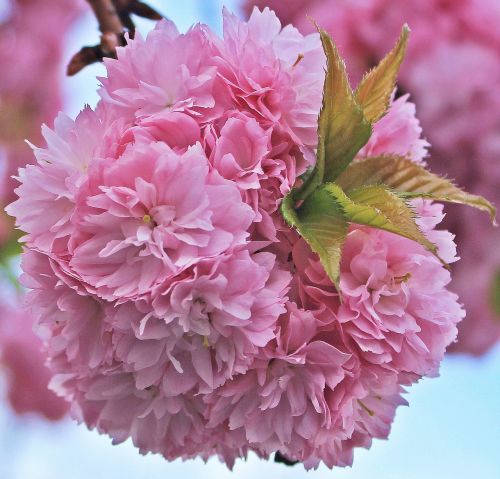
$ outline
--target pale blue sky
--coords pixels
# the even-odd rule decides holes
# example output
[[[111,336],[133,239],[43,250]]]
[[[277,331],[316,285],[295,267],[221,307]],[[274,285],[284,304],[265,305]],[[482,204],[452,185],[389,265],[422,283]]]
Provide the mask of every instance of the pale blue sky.
[[[307,473],[299,466],[289,468],[252,457],[247,463],[239,462],[232,473],[213,459],[206,465],[199,461],[169,463],[159,457],[153,456],[142,457],[129,443],[111,447],[109,438],[100,436],[68,421],[53,426],[35,418],[16,419],[0,408],[0,479],[175,479],[179,477],[213,479],[272,477],[276,479],[309,478],[367,479],[500,479],[500,347],[483,358],[448,357],[443,366],[441,378],[427,379],[412,388],[407,396],[410,407],[400,409],[389,441],[376,441],[370,451],[357,451],[353,468],[330,471],[325,468]],[[221,0],[198,0],[167,1],[148,1],[167,14],[183,30],[198,20],[220,29]],[[104,73],[101,65],[94,65],[73,78],[65,80],[66,111],[73,117],[85,103],[93,104],[97,101],[95,76]],[[97,38],[93,17],[83,18],[72,34],[67,49],[67,58],[84,44],[90,44]],[[141,30],[145,31],[152,24],[141,21]],[[235,10],[236,0],[224,2],[229,7]]]

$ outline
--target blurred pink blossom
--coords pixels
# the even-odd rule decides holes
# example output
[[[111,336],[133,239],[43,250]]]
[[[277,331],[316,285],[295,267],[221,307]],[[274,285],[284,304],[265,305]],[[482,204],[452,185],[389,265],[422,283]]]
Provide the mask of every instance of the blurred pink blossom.
[[[50,371],[44,366],[45,356],[42,350],[42,340],[33,332],[34,318],[18,304],[12,305],[3,301],[0,305],[0,373],[5,377],[8,401],[16,414],[37,413],[50,420],[59,420],[67,413],[70,405],[47,388],[52,375]]]
[[[3,207],[15,197],[13,191],[15,183],[11,178],[19,167],[32,162],[32,152],[24,140],[41,141],[40,124],[45,121],[51,121],[61,107],[61,83],[63,44],[65,34],[82,9],[84,3],[77,0],[7,0],[6,16],[0,24],[0,41],[3,46],[0,52],[0,68],[2,73],[0,79],[0,248],[11,238],[13,223],[4,215]],[[36,412],[52,420],[60,419],[67,411],[69,405],[49,391],[48,385],[51,375],[44,365],[45,357],[41,350],[43,342],[32,332],[33,318],[17,304],[7,304],[2,298],[0,308],[0,357],[6,379],[8,399],[16,413]]]

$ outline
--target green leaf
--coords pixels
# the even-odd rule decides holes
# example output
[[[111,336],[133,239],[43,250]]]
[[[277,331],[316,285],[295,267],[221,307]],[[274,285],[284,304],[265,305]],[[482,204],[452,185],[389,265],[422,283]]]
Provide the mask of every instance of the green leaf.
[[[437,248],[421,231],[414,219],[415,215],[411,207],[401,198],[383,186],[365,186],[352,190],[348,197],[337,184],[326,184],[325,189],[331,193],[342,207],[348,222],[364,225],[393,233],[417,242],[433,253],[444,265],[448,267],[447,263],[439,257]]]
[[[280,210],[285,221],[290,227],[295,227],[299,224],[299,220],[297,216],[296,210],[294,208],[294,199],[292,193],[289,193],[283,200],[280,207]]]
[[[405,24],[402,29],[399,39],[392,51],[388,53],[384,59],[374,68],[364,76],[357,89],[355,94],[357,102],[362,108],[366,119],[373,124],[385,115],[389,107],[392,93],[395,89],[397,77],[400,67],[405,55],[410,31],[409,27]]]
[[[364,159],[351,164],[336,181],[347,193],[362,186],[373,185],[385,185],[393,189],[398,195],[407,199],[418,198],[426,198],[438,201],[455,203],[468,205],[489,213],[491,220],[495,223],[496,208],[487,200],[480,196],[470,194],[456,186],[449,180],[434,174],[405,157],[395,156],[383,156]]]
[[[344,63],[341,58],[336,47],[328,34],[320,29],[321,40],[327,59],[327,68],[323,96],[323,104],[319,119],[318,132],[317,173],[313,187],[309,188],[309,193],[325,180],[332,181],[343,171],[369,139],[372,132],[371,126],[364,117],[362,110],[357,103],[349,83]]]
[[[294,207],[292,195],[288,195],[282,203],[281,208],[283,216],[289,225],[295,227],[314,252],[317,253],[324,268],[329,277],[337,288],[340,274],[340,261],[342,249],[347,233],[348,226],[342,209],[329,192],[323,189],[318,189],[309,196],[296,211]]]

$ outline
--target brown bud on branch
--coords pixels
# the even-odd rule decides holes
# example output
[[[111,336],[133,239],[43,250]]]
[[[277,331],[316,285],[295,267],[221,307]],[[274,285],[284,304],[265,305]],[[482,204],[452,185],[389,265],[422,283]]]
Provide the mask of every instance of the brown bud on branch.
[[[135,25],[131,17],[132,14],[154,20],[159,20],[163,17],[152,8],[140,1],[136,0],[87,0],[93,11],[97,19],[101,36],[100,44],[93,46],[86,46],[73,56],[67,68],[67,74],[70,76],[74,75],[90,64],[101,61],[105,58],[116,58],[116,47],[126,45],[125,35],[128,31],[129,36],[133,38],[135,34]]]
[[[98,22],[101,33],[105,34],[110,32],[118,35],[123,32],[123,27],[113,0],[87,0],[93,10]]]

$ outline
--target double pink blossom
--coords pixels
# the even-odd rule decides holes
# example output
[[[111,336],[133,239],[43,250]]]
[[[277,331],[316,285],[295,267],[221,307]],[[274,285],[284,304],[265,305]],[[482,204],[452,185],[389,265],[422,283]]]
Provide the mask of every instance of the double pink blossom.
[[[144,39],[138,37],[118,51],[118,60],[106,60],[107,77],[102,79],[101,100],[95,111],[87,108],[73,121],[60,114],[53,129],[43,128],[47,146],[35,149],[36,163],[19,171],[18,199],[7,208],[26,235],[22,283],[30,290],[27,301],[37,319],[37,331],[44,340],[54,378],[51,387],[71,402],[73,417],[121,442],[131,438],[141,452],[162,453],[167,459],[218,456],[229,465],[252,450],[262,458],[278,452],[309,467],[351,464],[354,447],[369,447],[373,438],[387,438],[397,406],[404,404],[403,389],[424,376],[435,376],[446,347],[453,341],[463,312],[455,295],[446,289],[451,276],[432,255],[408,239],[353,226],[346,241],[340,283],[343,303],[316,256],[299,236],[285,225],[278,210],[281,201],[315,160],[317,121],[322,99],[325,60],[318,34],[303,36],[293,27],[282,28],[275,14],[264,8],[244,23],[225,10],[223,39],[201,24],[180,35],[174,25],[164,20]],[[408,96],[395,100],[359,157],[388,153],[405,155],[423,164],[428,146]],[[426,201],[414,204],[423,232],[440,247],[441,256],[450,262],[456,259],[452,235],[435,229],[442,218],[442,208]]]

